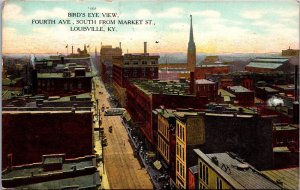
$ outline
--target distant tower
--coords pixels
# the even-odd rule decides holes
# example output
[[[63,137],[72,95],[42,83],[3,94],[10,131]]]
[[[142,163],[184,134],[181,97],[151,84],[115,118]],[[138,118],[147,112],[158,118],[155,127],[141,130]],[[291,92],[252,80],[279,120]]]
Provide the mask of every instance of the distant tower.
[[[190,33],[188,45],[187,60],[187,69],[191,70],[189,71],[194,71],[196,64],[196,49],[194,40],[193,35],[192,17],[192,15],[190,15],[190,16]]]

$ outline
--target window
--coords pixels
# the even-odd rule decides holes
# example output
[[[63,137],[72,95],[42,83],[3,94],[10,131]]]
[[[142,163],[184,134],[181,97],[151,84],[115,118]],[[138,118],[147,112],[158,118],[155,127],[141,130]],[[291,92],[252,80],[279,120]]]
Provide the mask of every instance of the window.
[[[151,63],[152,64],[156,64],[156,61],[152,60]]]
[[[147,61],[143,60],[142,63],[144,65],[148,64],[147,63]]]
[[[137,69],[134,69],[133,72],[133,77],[137,77],[138,72]]]
[[[130,62],[126,61],[125,60],[124,65],[129,65],[129,63]]]
[[[220,180],[218,176],[217,179],[217,190],[222,190],[222,181],[221,178]]]
[[[145,77],[146,77],[146,68],[142,68],[142,76]]]
[[[208,178],[209,180],[208,175],[208,167],[206,166],[201,162],[200,163],[200,168],[199,166],[200,172],[199,176],[200,174],[200,179],[207,184],[208,184]]]
[[[135,65],[138,65],[138,61],[133,61],[134,66]]]

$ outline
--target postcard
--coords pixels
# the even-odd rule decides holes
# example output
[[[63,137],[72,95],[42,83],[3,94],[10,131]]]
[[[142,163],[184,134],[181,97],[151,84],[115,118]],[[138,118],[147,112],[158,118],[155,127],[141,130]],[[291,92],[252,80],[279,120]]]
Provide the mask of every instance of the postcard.
[[[25,189],[299,189],[299,2],[295,0],[252,1],[248,0],[200,1],[177,1],[65,0],[7,0],[2,2],[2,80],[2,117],[1,176],[2,188]]]

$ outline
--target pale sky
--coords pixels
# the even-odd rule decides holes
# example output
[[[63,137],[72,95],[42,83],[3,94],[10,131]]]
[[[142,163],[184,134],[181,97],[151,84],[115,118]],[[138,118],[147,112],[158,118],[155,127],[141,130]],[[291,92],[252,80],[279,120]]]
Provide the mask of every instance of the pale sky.
[[[28,1],[7,0],[4,5],[3,16],[3,40],[2,47],[3,53],[66,53],[66,44],[71,52],[71,45],[76,49],[84,44],[89,44],[93,53],[96,46],[99,52],[101,42],[106,45],[118,46],[121,41],[123,52],[137,53],[143,51],[143,42],[148,41],[148,52],[152,53],[169,52],[186,52],[189,36],[189,14],[193,15],[194,38],[196,43],[197,53],[257,53],[278,52],[289,47],[299,49],[299,3],[295,0],[253,1],[191,1],[187,2],[181,1],[146,1],[142,2],[138,1],[85,1],[81,0],[73,1]],[[114,19],[124,19],[128,20],[139,19],[151,19],[156,25],[108,25],[117,28],[116,32],[72,32],[69,28],[76,25],[32,25],[32,19],[71,19],[72,23],[81,18],[68,18],[68,12],[77,13],[117,13],[119,17]],[[89,10],[89,7],[96,7],[96,11]],[[88,25],[97,27],[101,25]],[[103,21],[102,17],[97,19]],[[87,17],[83,19],[92,19]]]

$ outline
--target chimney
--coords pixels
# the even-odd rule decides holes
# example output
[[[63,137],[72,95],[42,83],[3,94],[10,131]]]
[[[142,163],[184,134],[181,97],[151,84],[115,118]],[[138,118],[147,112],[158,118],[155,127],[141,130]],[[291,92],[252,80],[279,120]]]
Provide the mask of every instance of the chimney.
[[[194,72],[190,72],[190,93],[193,94],[195,93],[195,85]]]
[[[72,47],[72,55],[73,53],[73,45]]]
[[[119,42],[119,47],[121,50],[121,42]]]
[[[144,54],[147,54],[147,42],[144,42]]]

